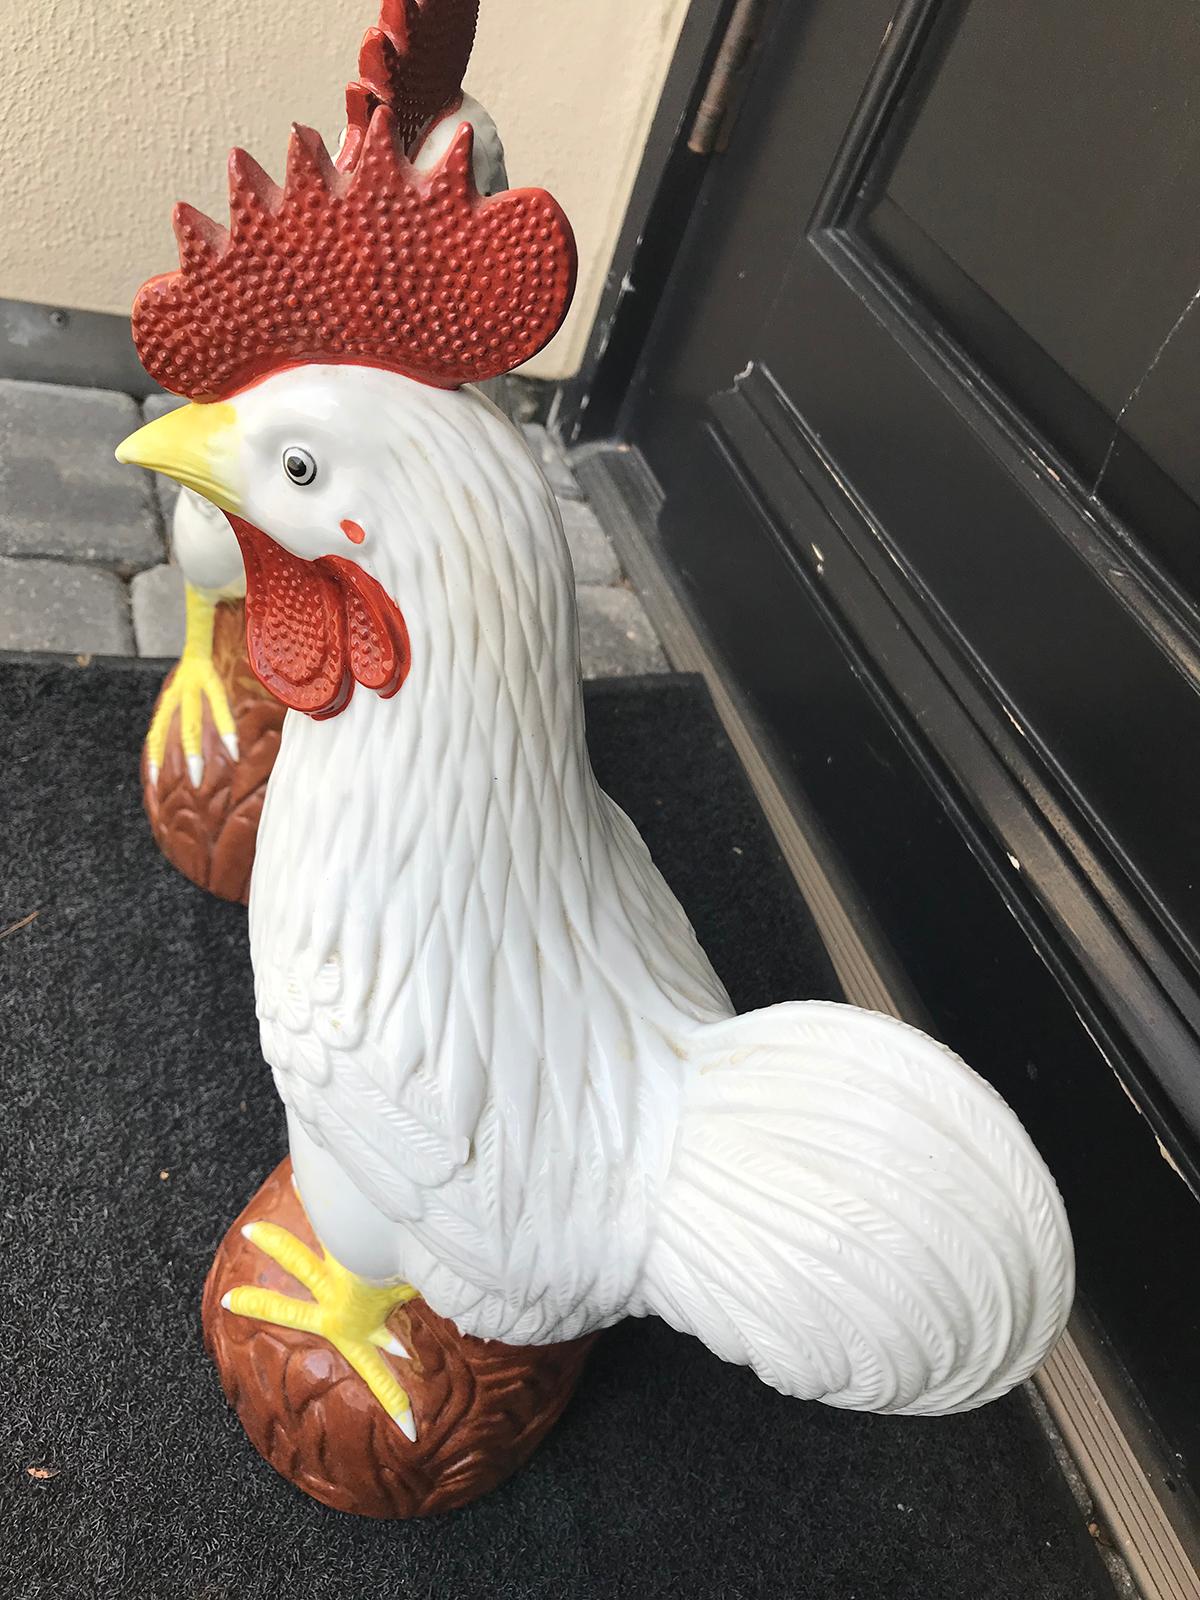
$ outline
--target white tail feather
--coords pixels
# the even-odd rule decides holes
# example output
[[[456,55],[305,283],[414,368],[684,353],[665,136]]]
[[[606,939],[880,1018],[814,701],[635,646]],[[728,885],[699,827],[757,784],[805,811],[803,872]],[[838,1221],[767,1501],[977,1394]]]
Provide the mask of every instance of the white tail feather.
[[[693,1037],[699,1074],[684,1111],[645,1266],[645,1307],[784,1392],[852,1409],[929,1414],[968,1410],[1004,1393],[1036,1369],[1063,1330],[1073,1295],[1073,1250],[1057,1188],[1027,1135],[1001,1098],[948,1049],[894,1019],[829,1002],[784,1004],[703,1027]]]

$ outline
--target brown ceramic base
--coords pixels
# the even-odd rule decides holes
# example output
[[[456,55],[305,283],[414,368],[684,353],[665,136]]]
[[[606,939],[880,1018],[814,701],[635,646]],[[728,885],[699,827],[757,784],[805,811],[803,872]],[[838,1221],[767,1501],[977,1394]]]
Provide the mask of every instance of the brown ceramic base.
[[[206,710],[203,727],[204,776],[198,790],[190,783],[179,734],[178,716],[172,721],[158,784],[151,790],[144,753],[142,764],[143,796],[153,835],[168,860],[197,886],[225,899],[246,902],[258,828],[267,782],[277,754],[285,708],[257,682],[246,659],[244,602],[220,602],[214,623],[214,663],[227,691],[238,737],[240,759],[234,762],[223,745]]]
[[[276,1221],[312,1247],[316,1242],[291,1183],[291,1160],[285,1160],[270,1176],[223,1239],[204,1287],[203,1308],[205,1339],[227,1395],[255,1448],[277,1471],[307,1493],[333,1508],[379,1518],[411,1518],[458,1508],[497,1486],[522,1466],[563,1411],[596,1336],[561,1345],[522,1349],[465,1337],[418,1299],[394,1311],[388,1325],[413,1358],[409,1362],[388,1357],[410,1396],[417,1427],[417,1442],[407,1440],[336,1351],[311,1335],[247,1319],[221,1308],[221,1296],[239,1285],[256,1284],[304,1297],[306,1293],[284,1270],[244,1239],[239,1229],[249,1221]]]

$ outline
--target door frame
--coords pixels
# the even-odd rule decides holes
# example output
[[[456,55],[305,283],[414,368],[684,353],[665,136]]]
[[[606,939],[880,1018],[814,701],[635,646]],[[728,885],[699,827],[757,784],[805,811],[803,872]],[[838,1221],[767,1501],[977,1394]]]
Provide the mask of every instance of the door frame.
[[[691,0],[656,108],[580,367],[574,376],[556,385],[548,420],[551,430],[569,447],[612,437],[616,430],[617,418],[672,270],[684,230],[698,197],[711,157],[688,150],[688,139],[737,0]]]

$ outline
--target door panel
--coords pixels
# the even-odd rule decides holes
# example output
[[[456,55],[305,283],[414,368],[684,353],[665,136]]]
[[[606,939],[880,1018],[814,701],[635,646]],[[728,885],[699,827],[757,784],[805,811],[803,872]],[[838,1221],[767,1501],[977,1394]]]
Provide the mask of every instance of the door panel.
[[[1038,5],[1029,0],[1006,0],[1006,4],[972,4],[954,24],[937,67],[874,184],[885,198],[1105,410],[1115,416],[1196,287],[1193,267],[1200,253],[1200,214],[1195,205],[1194,175],[1200,168],[1200,123],[1195,116],[1192,85],[1200,71],[1200,37],[1192,5],[1156,6],[1153,27],[1146,27],[1141,9],[1110,0]],[[1164,222],[1170,229],[1168,248],[1146,249],[1147,240],[1163,240]],[[1097,140],[1103,141],[1104,160],[1096,160]]]
[[[1200,1188],[1200,806],[1200,534],[1194,497],[1200,477],[1189,442],[1200,422],[1191,306],[1200,277],[1200,127],[1187,112],[1200,55],[1200,18],[1179,0],[1043,8],[997,0],[884,7],[866,0],[776,4],[757,75],[726,156],[710,171],[622,422],[664,489],[660,535],[704,618],[946,1033],[1020,1108],[1060,1176],[1081,1242],[1081,1283],[1172,1440],[1200,1449],[1200,1295],[1170,1265],[1200,1245],[1197,1208],[1183,1178]],[[1136,1204],[1115,1180],[1137,1173]]]
[[[1192,107],[1192,88],[1200,61],[1200,25],[1186,0],[1156,5],[1150,27],[1142,10],[1115,4],[1040,6],[980,4],[933,18],[916,70],[927,74],[927,88],[890,106],[872,168],[857,175],[862,191],[845,197],[840,220],[923,299],[934,321],[1054,446],[1090,499],[1128,519],[1148,549],[1194,597],[1200,593],[1200,521],[1194,505],[1200,474],[1188,427],[1200,417],[1194,327],[1186,318],[1198,289],[1200,126]]]

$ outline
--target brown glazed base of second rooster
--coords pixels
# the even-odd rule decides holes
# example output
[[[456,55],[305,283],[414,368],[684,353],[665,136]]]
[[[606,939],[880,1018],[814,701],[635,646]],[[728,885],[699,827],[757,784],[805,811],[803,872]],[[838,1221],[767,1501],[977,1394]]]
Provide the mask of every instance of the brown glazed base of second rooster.
[[[246,656],[244,601],[220,601],[215,611],[212,659],[226,690],[238,735],[239,759],[235,762],[221,741],[206,709],[201,740],[205,771],[198,789],[191,784],[181,743],[178,716],[173,719],[157,784],[151,787],[145,752],[142,761],[143,799],[154,838],[168,860],[197,886],[225,899],[246,903],[266,786],[278,752],[285,707],[265,690],[253,675]],[[164,691],[174,675],[173,671],[164,682]]]
[[[243,1237],[240,1229],[249,1222],[274,1221],[315,1249],[316,1241],[292,1185],[290,1158],[277,1167],[224,1237],[207,1278],[202,1311],[206,1345],[217,1366],[225,1393],[257,1451],[286,1479],[327,1506],[377,1518],[411,1518],[456,1509],[494,1489],[523,1465],[562,1413],[597,1335],[558,1345],[518,1348],[464,1336],[417,1298],[392,1312],[388,1326],[412,1357],[394,1364],[411,1400],[418,1438],[412,1443],[389,1418],[341,1356],[321,1338],[235,1314],[221,1307],[222,1295],[239,1285],[254,1284],[304,1297],[305,1292],[287,1272]]]

